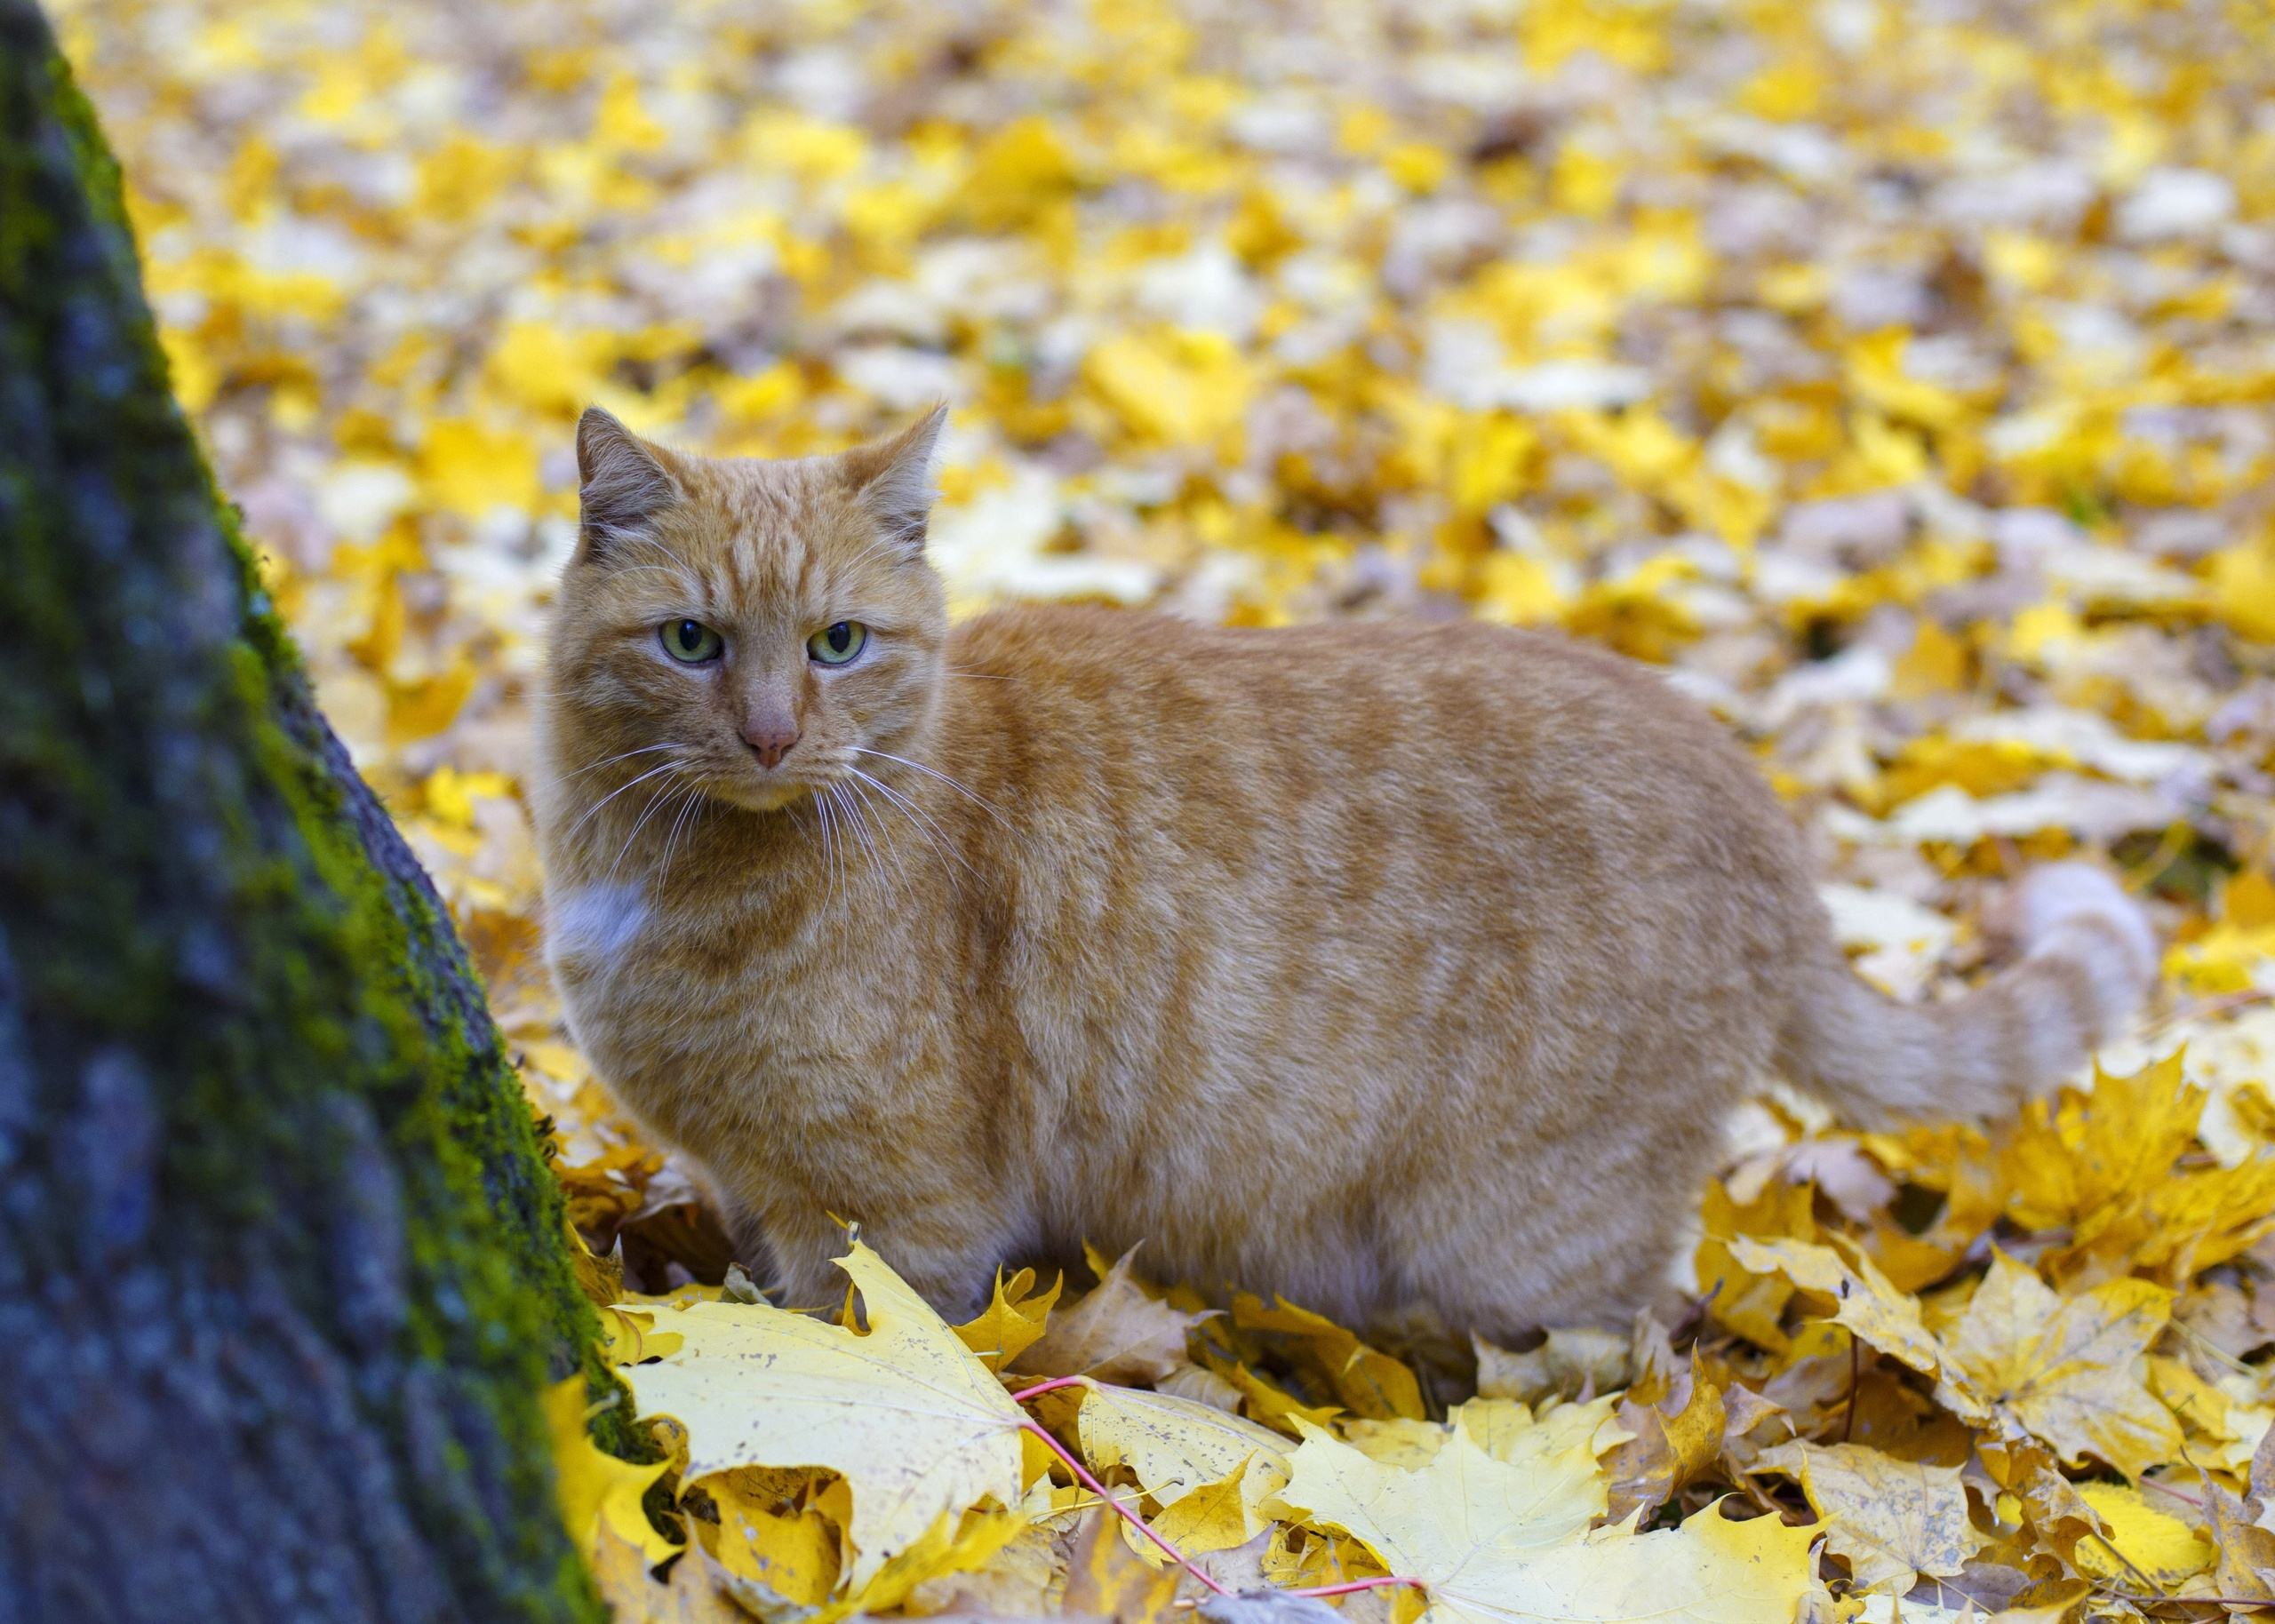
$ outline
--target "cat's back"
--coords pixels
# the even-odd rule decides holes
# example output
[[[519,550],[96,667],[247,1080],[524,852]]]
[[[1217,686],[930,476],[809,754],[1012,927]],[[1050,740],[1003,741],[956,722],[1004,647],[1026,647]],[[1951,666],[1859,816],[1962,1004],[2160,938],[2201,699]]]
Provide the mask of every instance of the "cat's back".
[[[1799,854],[1791,821],[1719,721],[1648,667],[1557,634],[1462,621],[1383,620],[1278,628],[1212,626],[1167,616],[1083,608],[1029,606],[994,611],[960,626],[949,649],[957,752],[967,768],[999,784],[1040,797],[1115,796],[1138,806],[1199,802],[1233,816],[1281,822],[1328,803],[1361,801],[1374,809],[1362,822],[1433,825],[1475,810],[1498,827],[1529,818],[1533,834],[1600,851],[1606,842],[1720,848],[1727,859],[1748,851],[1783,867]]]

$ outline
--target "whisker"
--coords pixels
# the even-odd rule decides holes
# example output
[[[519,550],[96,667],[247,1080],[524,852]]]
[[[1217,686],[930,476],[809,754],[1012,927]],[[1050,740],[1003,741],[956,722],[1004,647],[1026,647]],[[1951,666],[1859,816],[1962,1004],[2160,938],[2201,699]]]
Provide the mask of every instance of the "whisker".
[[[634,749],[588,765],[571,773],[549,778],[547,783],[556,785],[563,785],[606,767],[640,755],[679,747],[675,741]]]
[[[825,904],[834,896],[837,881],[835,821],[825,791],[818,786],[810,799],[823,840],[823,861],[826,881]]]
[[[613,883],[617,874],[643,828],[659,806],[667,804],[678,795],[678,785],[670,785],[653,793],[623,842],[617,858],[610,870],[609,883]]]
[[[962,868],[977,880],[978,874],[946,840],[946,832],[923,810],[891,787],[857,768],[849,768],[855,776],[876,790],[915,824],[918,832],[945,860]],[[951,883],[955,885],[955,875],[949,873]]]
[[[891,840],[881,815],[875,815],[877,838],[892,861],[897,876],[905,881],[907,876],[898,845]],[[848,784],[848,788],[854,793],[866,811],[874,815],[875,809],[866,789],[858,784]],[[875,784],[875,780],[856,770],[856,776],[868,784]]]
[[[683,803],[674,819],[667,836],[662,856],[657,869],[656,884],[660,888],[675,856],[682,828],[702,808],[704,798],[701,784],[690,784],[682,792]]]
[[[679,764],[671,760],[636,777],[603,798],[587,811],[563,837],[564,840],[573,837],[591,818],[625,792],[658,776],[675,770]]]
[[[857,746],[848,746],[858,753],[872,755],[895,762],[927,775],[946,784],[987,812],[1007,829],[1011,826],[1001,810],[948,776],[923,764],[886,752]]]
[[[880,882],[890,887],[882,859],[866,818],[853,800],[841,797],[839,792],[844,786],[832,786],[830,793],[860,842]]]
[[[896,873],[905,879],[906,873],[898,855],[880,824],[873,821],[874,808],[866,792],[856,784],[846,784],[840,786],[848,794],[847,805],[853,810],[859,832],[873,862],[877,865],[880,880],[883,879],[883,864],[886,857],[890,857]]]

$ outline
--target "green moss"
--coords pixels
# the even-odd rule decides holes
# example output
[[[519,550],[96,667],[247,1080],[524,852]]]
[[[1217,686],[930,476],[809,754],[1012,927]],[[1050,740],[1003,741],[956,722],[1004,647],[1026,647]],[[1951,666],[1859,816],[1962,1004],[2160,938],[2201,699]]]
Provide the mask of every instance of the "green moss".
[[[15,54],[24,12],[0,0],[0,373],[15,391],[0,411],[0,904],[38,1052],[61,1056],[122,1044],[142,1059],[164,1123],[148,1263],[181,1271],[240,1254],[251,1239],[282,1264],[300,1312],[363,1369],[362,1415],[398,1463],[417,1527],[443,1561],[463,1614],[482,1619],[597,1619],[598,1602],[555,1517],[541,1385],[581,1367],[598,1393],[617,1389],[597,1351],[598,1319],[574,1284],[560,1189],[542,1165],[531,1114],[447,915],[323,725],[298,653],[259,585],[254,559],[174,402],[140,283],[115,161],[60,56]],[[400,1301],[347,1301],[323,1230],[373,1134],[389,1170],[401,1255]],[[451,1396],[449,1443],[423,1477],[410,1439],[414,1373],[440,1373]],[[26,1242],[33,1267],[60,1275],[86,1265],[65,1217]],[[629,1454],[645,1448],[618,1406],[604,1418],[603,1442]],[[111,606],[115,634],[89,639],[90,605]],[[228,622],[199,621],[218,579]],[[58,184],[54,142],[61,142],[76,187]]]

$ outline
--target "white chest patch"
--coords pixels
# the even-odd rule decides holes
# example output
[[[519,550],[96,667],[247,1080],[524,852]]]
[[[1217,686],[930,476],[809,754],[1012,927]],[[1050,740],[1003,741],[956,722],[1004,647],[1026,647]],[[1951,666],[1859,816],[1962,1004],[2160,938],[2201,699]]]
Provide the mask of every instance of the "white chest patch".
[[[634,942],[645,922],[647,911],[643,890],[635,884],[603,884],[558,896],[549,910],[547,935],[548,958],[557,961],[577,961],[582,968],[597,969],[611,966]]]

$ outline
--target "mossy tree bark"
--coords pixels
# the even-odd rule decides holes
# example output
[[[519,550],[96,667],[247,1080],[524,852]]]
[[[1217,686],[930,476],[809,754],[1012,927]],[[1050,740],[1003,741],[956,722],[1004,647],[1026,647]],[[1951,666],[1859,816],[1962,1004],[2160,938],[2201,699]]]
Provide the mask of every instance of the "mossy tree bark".
[[[32,0],[0,0],[0,1341],[9,1365],[0,1414],[0,1624],[59,1620],[496,1620],[598,1618],[599,1605],[557,1520],[539,1387],[592,1361],[596,1321],[576,1289],[559,1198],[475,975],[431,887],[330,731],[166,384],[109,155]]]

